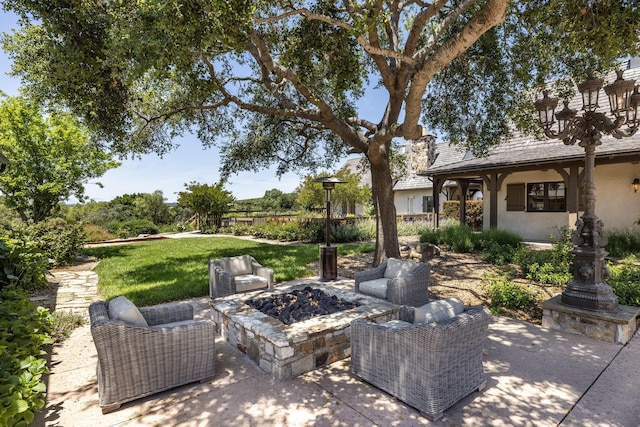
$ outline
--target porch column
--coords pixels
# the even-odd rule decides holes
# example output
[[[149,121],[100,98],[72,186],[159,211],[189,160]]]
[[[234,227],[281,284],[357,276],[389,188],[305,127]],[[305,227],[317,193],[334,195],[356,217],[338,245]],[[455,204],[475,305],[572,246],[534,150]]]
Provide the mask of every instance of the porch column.
[[[469,185],[469,181],[462,179],[456,181],[458,185],[460,192],[460,210],[459,208],[460,218],[459,216],[460,224],[462,225],[466,224],[466,201],[467,193]]]
[[[434,222],[435,228],[439,228],[439,212],[440,214],[439,204],[440,194],[445,180],[438,178],[434,176],[432,179],[433,184],[433,188],[432,192],[434,203],[433,211],[434,217]]]
[[[568,174],[562,167],[554,168],[561,176],[565,185],[566,193],[566,210],[570,213],[579,213],[579,193],[578,189],[580,180],[579,168],[578,165],[570,165]]]
[[[502,184],[509,173],[504,173],[500,174],[497,172],[492,172],[489,174],[483,175],[482,178],[489,193],[489,208],[490,228],[498,228],[498,194]]]

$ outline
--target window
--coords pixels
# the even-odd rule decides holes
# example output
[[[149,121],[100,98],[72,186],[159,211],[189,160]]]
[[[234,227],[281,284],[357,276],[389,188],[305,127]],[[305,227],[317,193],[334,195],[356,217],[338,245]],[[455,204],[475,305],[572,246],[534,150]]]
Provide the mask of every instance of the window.
[[[566,194],[564,182],[547,182],[545,183],[531,183],[527,184],[527,211],[532,212],[562,212],[566,211]]]
[[[432,212],[434,208],[434,200],[433,196],[423,196],[422,207],[422,211],[425,212]]]

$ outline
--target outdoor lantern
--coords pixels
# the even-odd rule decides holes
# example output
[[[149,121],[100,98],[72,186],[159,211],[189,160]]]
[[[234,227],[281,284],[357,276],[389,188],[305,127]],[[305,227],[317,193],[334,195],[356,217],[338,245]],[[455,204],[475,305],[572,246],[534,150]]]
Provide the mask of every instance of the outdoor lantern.
[[[566,99],[563,103],[565,108],[556,114],[556,117],[558,121],[558,125],[559,133],[564,132],[576,115],[576,110],[571,109],[567,106],[569,102]]]
[[[535,102],[535,107],[539,114],[539,122],[543,128],[548,129],[553,125],[554,121],[554,111],[557,106],[558,102],[558,98],[550,98],[548,95],[549,90],[543,90],[543,99],[539,100]]]
[[[611,112],[619,119],[626,119],[629,110],[631,94],[635,85],[635,81],[630,81],[624,80],[622,76],[624,71],[622,70],[617,70],[617,79],[611,84],[604,87],[605,92],[609,98]]]
[[[595,212],[596,197],[595,190],[595,148],[602,143],[602,136],[606,134],[619,138],[634,136],[640,126],[640,94],[634,80],[628,81],[623,79],[623,71],[617,71],[617,79],[603,89],[609,98],[610,109],[613,119],[603,112],[598,110],[599,93],[604,81],[594,77],[592,72],[588,72],[588,78],[577,86],[582,96],[583,112],[578,117],[575,110],[568,108],[568,101],[564,101],[564,109],[553,116],[558,99],[548,97],[548,91],[543,91],[543,98],[534,103],[539,116],[539,123],[547,137],[561,139],[565,145],[573,145],[578,142],[585,151],[584,184],[584,213],[578,220],[571,239],[574,245],[572,268],[573,279],[566,287],[561,296],[562,304],[588,310],[606,312],[618,311],[619,301],[613,290],[605,281],[609,275],[605,259],[607,253],[603,248],[608,244],[603,222],[598,218]],[[640,189],[640,180],[636,178],[631,185],[635,193]],[[558,132],[551,128],[555,118],[558,122]]]
[[[588,111],[595,111],[599,106],[598,104],[599,92],[603,85],[604,80],[595,78],[592,73],[593,72],[589,71],[587,80],[577,85],[578,89],[582,95],[583,110]]]
[[[320,182],[325,190],[326,198],[326,244],[320,247],[320,281],[326,281],[335,280],[337,277],[337,246],[331,246],[330,238],[331,236],[331,192],[335,187],[336,184],[346,182],[338,178],[332,177],[320,177],[312,181],[315,182]]]

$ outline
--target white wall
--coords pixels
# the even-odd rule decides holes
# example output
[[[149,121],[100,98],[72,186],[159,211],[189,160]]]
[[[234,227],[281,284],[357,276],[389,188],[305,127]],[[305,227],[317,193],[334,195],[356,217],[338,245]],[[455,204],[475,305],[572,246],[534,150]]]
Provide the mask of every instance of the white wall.
[[[432,189],[419,189],[417,190],[398,190],[394,191],[394,203],[396,208],[396,212],[398,215],[405,214],[412,214],[423,213],[423,197],[432,196]],[[442,212],[443,201],[447,200],[446,197],[442,192],[440,195],[440,212]],[[409,200],[410,197],[413,197],[413,209],[411,212]]]
[[[640,191],[635,194],[631,188],[631,183],[635,177],[640,178],[640,164],[625,164],[623,165],[603,165],[597,166],[595,172],[596,194],[596,205],[595,214],[605,223],[605,230],[634,228],[640,230],[634,223],[640,216]],[[506,207],[506,188],[509,183],[525,183],[562,181],[561,176],[555,171],[550,169],[546,171],[513,173],[506,178],[498,195],[498,228],[512,230],[520,234],[525,240],[542,241],[549,241],[551,235],[557,235],[556,231],[559,226],[566,225],[573,229],[578,216],[567,212],[507,212]],[[485,189],[483,227],[489,229],[489,210],[491,194]]]

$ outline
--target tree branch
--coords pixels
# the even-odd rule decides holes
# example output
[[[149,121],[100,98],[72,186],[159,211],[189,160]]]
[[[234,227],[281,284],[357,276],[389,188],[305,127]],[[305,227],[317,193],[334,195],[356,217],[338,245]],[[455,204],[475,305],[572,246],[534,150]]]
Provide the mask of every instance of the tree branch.
[[[483,9],[470,20],[467,24],[458,34],[444,42],[423,64],[414,76],[411,82],[411,86],[405,100],[405,116],[404,123],[395,127],[394,136],[402,136],[408,139],[417,139],[420,135],[420,128],[417,124],[421,113],[421,108],[420,104],[428,83],[435,74],[443,69],[457,57],[465,51],[487,31],[504,20],[506,8],[510,0],[488,0]]]
[[[478,0],[466,0],[451,12],[447,14],[445,18],[433,32],[425,44],[414,56],[417,61],[421,61],[434,47],[442,35],[451,27],[458,17],[472,6],[478,2]]]
[[[314,13],[304,7],[300,9],[293,10],[277,16],[262,18],[254,17],[254,21],[258,24],[266,23],[270,23],[283,20],[292,16],[299,15],[306,17],[308,19],[324,22],[344,29],[353,34],[356,40],[365,51],[371,55],[378,55],[380,56],[394,58],[402,62],[406,62],[412,65],[416,65],[416,61],[412,58],[395,51],[371,45],[363,36],[358,34],[354,27],[347,23],[321,14]]]

